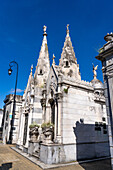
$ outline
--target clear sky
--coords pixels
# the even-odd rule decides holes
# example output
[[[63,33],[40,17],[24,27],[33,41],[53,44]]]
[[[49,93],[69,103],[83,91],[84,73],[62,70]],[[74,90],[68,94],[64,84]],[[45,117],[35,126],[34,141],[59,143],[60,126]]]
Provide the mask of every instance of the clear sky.
[[[33,71],[34,73],[38,58],[43,36],[43,25],[47,26],[48,41],[48,45],[50,61],[52,64],[52,56],[54,52],[56,59],[56,63],[57,65],[61,56],[62,48],[65,40],[66,32],[66,25],[69,24],[70,34],[78,64],[80,65],[80,69],[82,80],[90,81],[93,79],[92,64],[98,65],[97,78],[103,81],[101,69],[101,62],[95,59],[95,56],[98,55],[98,49],[105,44],[104,37],[107,33],[113,32],[113,0],[53,0],[0,0],[0,108],[4,107],[3,106],[3,101],[6,95],[13,92],[14,87],[15,83],[16,71],[16,67],[12,67],[13,71],[11,76],[8,75],[9,63],[10,61],[15,60],[19,65],[18,89],[18,94],[23,94],[23,90],[25,89],[30,71],[31,63],[34,66]]]

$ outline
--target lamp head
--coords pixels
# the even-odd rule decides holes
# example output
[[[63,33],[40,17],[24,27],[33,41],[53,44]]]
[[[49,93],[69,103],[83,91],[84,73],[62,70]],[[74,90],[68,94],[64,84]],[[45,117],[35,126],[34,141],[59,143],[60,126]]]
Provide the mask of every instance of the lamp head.
[[[11,75],[12,71],[11,66],[8,70],[8,74]]]

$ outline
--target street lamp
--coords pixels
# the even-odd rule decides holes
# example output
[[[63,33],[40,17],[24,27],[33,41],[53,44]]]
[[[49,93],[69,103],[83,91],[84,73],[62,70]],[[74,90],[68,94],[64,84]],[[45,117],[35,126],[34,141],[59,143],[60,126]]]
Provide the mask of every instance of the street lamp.
[[[8,74],[11,75],[12,71],[11,66],[8,70]]]
[[[16,93],[17,86],[18,72],[18,66],[17,62],[13,61],[12,60],[9,64],[10,68],[8,70],[8,74],[11,75],[12,71],[11,67],[13,67],[13,64],[16,64],[17,68],[16,77],[15,87],[14,96],[13,109],[11,123],[11,125],[9,139],[9,140],[12,145],[12,134],[14,127],[13,129],[14,124],[15,110],[16,101],[15,103]]]

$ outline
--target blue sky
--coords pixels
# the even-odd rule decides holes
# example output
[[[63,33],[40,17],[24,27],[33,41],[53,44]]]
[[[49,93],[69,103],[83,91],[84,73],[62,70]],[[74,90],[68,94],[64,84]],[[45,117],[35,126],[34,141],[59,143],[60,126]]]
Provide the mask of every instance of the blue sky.
[[[33,72],[35,71],[35,66],[36,66],[42,41],[43,35],[43,25],[47,25],[49,55],[50,57],[50,62],[52,62],[52,56],[54,52],[56,60],[57,65],[61,56],[62,48],[65,40],[66,30],[66,25],[70,23],[70,34],[71,38],[78,64],[80,65],[80,69],[82,80],[90,81],[93,79],[92,64],[99,65],[97,73],[98,79],[103,81],[101,69],[101,62],[95,59],[95,56],[98,55],[98,49],[105,44],[104,37],[107,33],[113,31],[113,0],[86,0],[56,0],[58,1],[50,0],[21,0],[17,1],[13,0],[0,0],[0,108],[4,107],[3,106],[3,101],[6,95],[13,92],[14,87],[15,83],[16,71],[16,66],[13,67],[13,71],[11,76],[8,75],[9,61],[15,60],[19,65],[19,73],[17,89],[21,89],[18,94],[23,94],[23,90],[25,89],[30,71],[31,63],[34,67]]]

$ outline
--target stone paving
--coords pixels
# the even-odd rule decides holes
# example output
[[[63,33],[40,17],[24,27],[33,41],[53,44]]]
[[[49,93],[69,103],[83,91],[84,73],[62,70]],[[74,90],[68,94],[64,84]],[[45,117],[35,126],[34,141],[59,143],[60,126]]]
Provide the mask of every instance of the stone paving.
[[[10,169],[15,170],[27,170],[25,169],[30,170],[42,170],[42,169],[33,163],[22,156],[11,149],[9,145],[0,145],[0,170],[6,170]]]
[[[7,170],[11,169],[14,170],[42,170],[42,168],[41,168],[37,165],[36,165],[27,159],[10,148],[11,147],[13,146],[11,145],[4,145],[0,144],[0,170]],[[103,169],[107,170],[111,170],[110,163],[110,159],[105,159],[107,160],[102,160],[90,162],[82,163],[78,164],[74,164],[70,165],[71,164],[66,164],[65,166],[56,168],[47,168],[49,169],[45,168],[48,170],[105,170]]]

